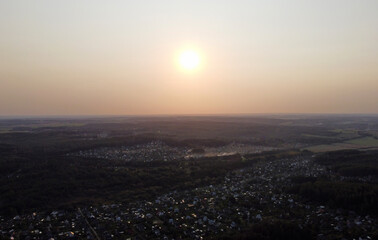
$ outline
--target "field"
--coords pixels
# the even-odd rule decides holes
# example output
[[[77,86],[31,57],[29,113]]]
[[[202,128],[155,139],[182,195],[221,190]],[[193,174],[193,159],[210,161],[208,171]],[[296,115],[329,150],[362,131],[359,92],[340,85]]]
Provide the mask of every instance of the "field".
[[[317,145],[305,148],[307,150],[314,152],[322,152],[333,151],[349,149],[355,149],[374,148],[378,148],[378,139],[371,137],[361,137],[363,138],[359,138],[339,143]]]
[[[366,147],[378,147],[378,140],[377,138],[369,137],[362,137],[364,138],[360,138],[347,141],[347,143],[353,144]]]

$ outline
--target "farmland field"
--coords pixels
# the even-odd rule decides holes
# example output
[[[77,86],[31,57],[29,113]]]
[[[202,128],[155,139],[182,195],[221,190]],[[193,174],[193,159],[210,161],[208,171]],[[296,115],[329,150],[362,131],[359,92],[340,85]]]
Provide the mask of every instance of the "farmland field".
[[[378,147],[378,139],[373,137],[362,137],[364,138],[360,138],[347,141],[347,143],[349,143],[363,146],[368,147]]]
[[[339,143],[328,144],[324,144],[312,146],[305,148],[307,150],[314,152],[319,152],[334,151],[348,149],[353,149],[370,148],[374,148],[378,147],[378,139],[371,137],[361,137],[363,138],[359,138]]]

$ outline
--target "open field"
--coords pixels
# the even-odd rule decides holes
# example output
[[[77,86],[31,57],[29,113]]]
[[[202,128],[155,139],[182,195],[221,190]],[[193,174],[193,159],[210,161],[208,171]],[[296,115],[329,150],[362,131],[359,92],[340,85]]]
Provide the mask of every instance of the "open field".
[[[354,129],[333,129],[335,130],[331,130],[331,132],[340,133],[349,134],[353,134],[358,132]]]
[[[321,152],[334,151],[348,149],[353,149],[374,148],[378,148],[378,139],[371,137],[361,137],[363,138],[359,138],[339,143],[317,145],[305,148],[307,150],[314,152]]]
[[[373,137],[362,137],[364,138],[360,138],[347,141],[347,143],[358,145],[366,147],[378,147],[378,139]]]
[[[307,134],[302,134],[302,136],[307,137],[313,138],[328,139],[339,139],[338,137],[324,136],[319,135]]]

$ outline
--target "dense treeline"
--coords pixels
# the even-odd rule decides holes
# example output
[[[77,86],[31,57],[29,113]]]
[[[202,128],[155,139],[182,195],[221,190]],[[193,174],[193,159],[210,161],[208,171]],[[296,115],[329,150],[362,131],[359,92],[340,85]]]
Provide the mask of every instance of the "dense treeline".
[[[331,178],[325,177],[318,177],[320,178],[298,176],[291,179],[294,186],[288,188],[288,192],[300,195],[311,201],[314,201],[324,205],[327,205],[333,208],[342,208],[355,211],[361,214],[369,214],[378,215],[378,207],[377,203],[378,197],[378,184],[374,182],[369,183],[353,182],[353,178],[347,181],[336,181]],[[315,161],[320,164],[327,166],[333,172],[342,176],[351,177],[355,177],[378,176],[378,151],[341,150],[343,151],[328,152],[320,154],[315,157]]]
[[[337,173],[343,176],[354,177],[361,177],[370,175],[373,176],[378,176],[378,151],[374,150],[374,151],[345,150],[344,150],[339,151],[324,153],[316,156],[315,161],[320,164],[328,166],[332,170]]]
[[[82,149],[99,146],[114,146],[118,144],[132,144],[137,142],[150,141],[154,139],[164,139],[169,144],[198,147],[209,146],[221,146],[234,141],[257,145],[280,146],[284,144],[293,144],[302,143],[313,145],[337,142],[345,139],[344,134],[340,139],[340,133],[336,131],[329,131],[335,128],[331,123],[336,120],[320,119],[325,123],[331,124],[318,125],[319,119],[291,119],[288,123],[286,119],[254,117],[191,117],[124,118],[57,119],[14,119],[8,120],[4,119],[0,121],[0,143],[14,144],[21,150],[31,153],[37,150],[51,153]],[[369,134],[362,131],[347,137],[352,138]],[[107,137],[102,137],[103,133]]]
[[[218,139],[186,139],[180,140],[165,136],[154,134],[145,134],[135,135],[116,136],[104,138],[99,138],[93,133],[85,137],[76,135],[69,131],[60,131],[62,132],[56,131],[39,132],[35,133],[3,133],[0,137],[0,153],[10,148],[14,149],[19,154],[33,155],[40,156],[44,154],[62,154],[82,150],[104,147],[131,146],[139,144],[146,144],[152,141],[162,141],[169,146],[176,147],[186,147],[190,148],[207,147],[217,147],[226,145],[231,142]]]
[[[189,189],[204,185],[220,183],[224,178],[225,174],[232,170],[249,166],[256,161],[267,158],[271,159],[296,153],[276,152],[250,156],[247,160],[238,155],[197,159],[186,161],[175,161],[167,162],[159,161],[147,163],[139,162],[132,162],[112,161],[100,159],[85,159],[53,155],[46,155],[38,156],[34,154],[29,157],[12,155],[1,159],[0,172],[1,172],[0,185],[1,198],[0,205],[0,214],[13,215],[39,209],[48,209],[75,206],[84,203],[102,203],[108,201],[128,202],[140,199],[148,199],[168,191]]]
[[[67,203],[73,204],[88,201],[96,202],[100,199],[101,201],[112,200],[129,201],[137,199],[146,199],[164,191],[197,186],[204,184],[216,183],[225,172],[238,166],[239,162],[217,162],[216,166],[212,166],[209,162],[193,162],[189,165],[177,162],[164,163],[164,162],[147,165],[137,164],[129,166],[123,166],[96,159],[57,158],[46,160],[40,159],[26,159],[28,167],[17,170],[1,178],[0,190],[2,194],[0,208],[3,212],[9,214],[22,213],[26,209],[37,209],[43,207],[58,207]]]
[[[298,194],[312,201],[318,202],[324,205],[327,205],[333,208],[342,208],[356,211],[362,214],[369,214],[378,215],[378,207],[377,203],[378,195],[378,185],[374,184],[345,182],[339,182],[323,180],[316,180],[318,181],[298,184],[288,190],[292,193]]]
[[[221,237],[216,239],[229,240],[301,240],[305,239],[308,240],[315,239],[310,229],[301,228],[297,225],[286,221],[281,221],[277,220],[272,222],[264,221],[259,223],[253,224],[248,228],[243,230],[239,233],[228,236]]]

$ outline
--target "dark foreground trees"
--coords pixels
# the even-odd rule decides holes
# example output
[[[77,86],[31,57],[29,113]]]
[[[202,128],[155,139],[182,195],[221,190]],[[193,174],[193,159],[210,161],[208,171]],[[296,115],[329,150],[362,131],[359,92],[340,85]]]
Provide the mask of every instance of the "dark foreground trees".
[[[269,222],[265,221],[251,225],[249,228],[243,230],[239,233],[232,235],[225,236],[217,239],[228,240],[305,240],[303,239],[310,240],[315,238],[309,229],[302,228],[296,224],[285,221],[279,220]]]

